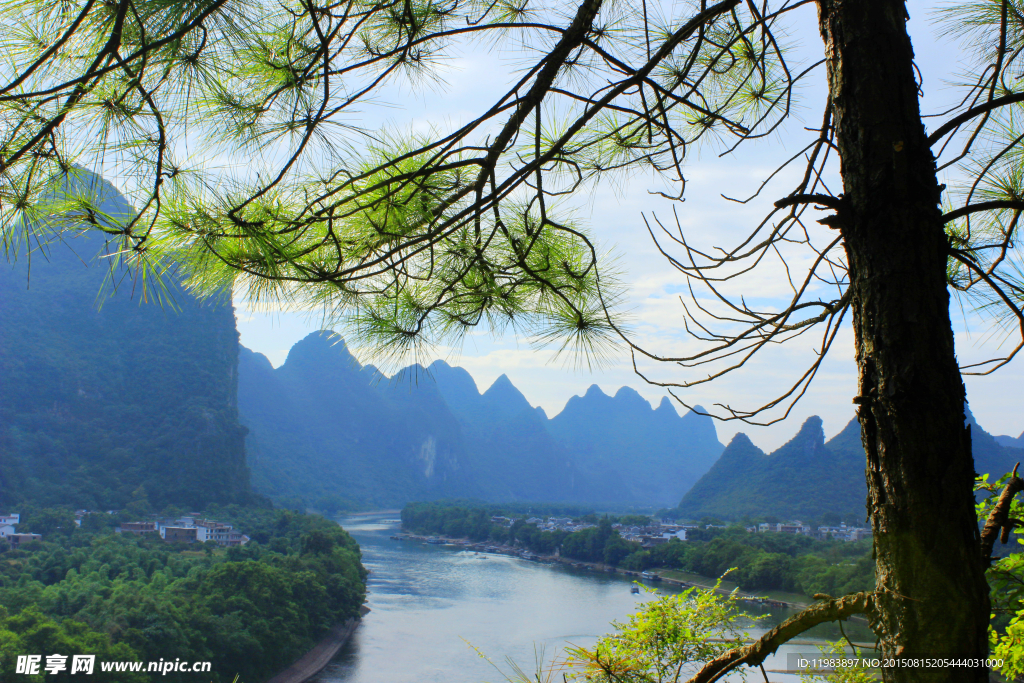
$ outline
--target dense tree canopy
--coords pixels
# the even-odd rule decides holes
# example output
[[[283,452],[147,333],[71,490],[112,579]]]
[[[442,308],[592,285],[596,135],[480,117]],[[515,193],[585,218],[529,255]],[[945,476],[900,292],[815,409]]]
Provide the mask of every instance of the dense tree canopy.
[[[116,534],[108,526],[57,528],[47,525],[63,516],[57,509],[28,509],[25,530],[48,531],[44,539],[13,550],[0,543],[0,660],[12,666],[18,654],[95,654],[98,661],[211,661],[210,680],[227,682],[239,675],[246,681],[265,680],[293,662],[338,623],[357,615],[364,598],[366,573],[355,541],[336,524],[320,517],[280,511],[232,508],[210,510],[252,534],[254,540],[245,546],[222,549],[165,543],[158,538]],[[102,681],[147,681],[150,675],[103,674],[96,663],[96,679]],[[169,673],[166,680],[195,680],[193,673]],[[74,680],[67,671],[55,680]],[[110,518],[102,513],[86,518]]]

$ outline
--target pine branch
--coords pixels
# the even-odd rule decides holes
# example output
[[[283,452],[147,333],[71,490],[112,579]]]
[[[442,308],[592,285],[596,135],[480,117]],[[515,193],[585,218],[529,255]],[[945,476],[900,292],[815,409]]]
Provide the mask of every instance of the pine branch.
[[[933,145],[946,135],[964,123],[977,116],[1002,106],[1024,101],[1024,93],[1014,93],[988,101],[983,104],[976,106],[957,116],[944,124],[928,137],[927,142],[929,146]]]
[[[1017,476],[1017,469],[1021,463],[1017,463],[1008,481],[995,506],[990,513],[982,530],[981,537],[982,558],[986,565],[991,565],[992,558],[991,554],[996,537],[1001,534],[1001,540],[1004,544],[1008,539],[1008,535],[1013,526],[1020,523],[1016,520],[1010,519],[1009,514],[1012,501],[1016,494],[1024,490],[1024,479]]]
[[[732,650],[707,663],[699,672],[689,679],[688,683],[711,683],[741,665],[754,666],[759,665],[782,645],[820,623],[843,620],[855,614],[871,614],[873,610],[873,593],[861,592],[838,598],[831,599],[810,607],[780,624],[749,645]]]
[[[944,224],[973,213],[999,209],[1014,209],[1020,211],[1024,211],[1024,201],[1016,200],[994,200],[968,205],[954,210],[942,216],[942,220]]]

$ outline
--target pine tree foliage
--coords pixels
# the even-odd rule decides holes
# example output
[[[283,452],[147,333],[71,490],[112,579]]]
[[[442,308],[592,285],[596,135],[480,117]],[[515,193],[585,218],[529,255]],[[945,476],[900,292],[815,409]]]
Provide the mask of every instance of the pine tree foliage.
[[[147,287],[173,266],[182,268],[194,290],[205,293],[232,286],[255,302],[282,302],[319,311],[378,356],[400,356],[423,343],[452,343],[480,323],[499,331],[509,326],[597,360],[624,331],[619,278],[564,199],[601,182],[652,170],[667,182],[665,196],[683,198],[685,161],[697,150],[731,151],[776,133],[793,113],[799,83],[823,76],[822,63],[790,63],[789,14],[807,4],[739,2],[630,5],[602,0],[553,7],[526,0],[381,0],[349,2],[218,0],[16,0],[0,8],[0,50],[0,229],[7,258],[22,258],[85,229],[107,233],[106,256],[125,263]],[[835,170],[834,125],[827,106],[821,122],[783,165],[804,164],[800,180],[740,245],[711,252],[692,246],[679,227],[651,221],[659,247],[696,292],[687,306],[689,330],[707,345],[693,356],[663,356],[629,344],[633,353],[695,369],[683,379],[655,382],[681,388],[730,373],[766,347],[819,328],[821,356],[829,350],[850,304],[842,237],[809,220],[808,207],[839,209],[841,202],[822,180]],[[1015,234],[1022,204],[1018,64],[1024,36],[1024,14],[1015,2],[981,0],[939,10],[942,29],[972,46],[962,100],[931,137],[952,179],[946,197],[951,251],[948,282],[1005,328],[1020,328],[1024,267]],[[434,85],[445,61],[480,43],[513,55],[523,64],[507,92],[471,122],[421,134],[363,127],[359,116],[387,87]],[[787,269],[794,296],[782,311],[760,310],[725,293],[723,286],[767,261],[793,257],[793,245],[809,250],[806,274]],[[138,214],[106,217],[88,194],[66,189],[79,167],[98,169],[128,192]],[[748,411],[724,406],[726,416],[753,419],[764,410],[790,406],[818,371],[815,361],[777,401]],[[1020,346],[972,370],[989,372],[1015,355]]]
[[[8,259],[88,229],[106,232],[109,254],[135,268],[144,280],[178,263],[199,292],[233,285],[255,301],[281,300],[326,311],[329,319],[350,321],[352,334],[381,354],[406,350],[420,341],[450,341],[481,322],[499,330],[509,324],[598,358],[615,331],[619,286],[613,269],[598,270],[598,249],[562,199],[604,178],[645,168],[672,176],[682,194],[681,162],[690,146],[774,128],[789,110],[791,81],[772,27],[780,17],[731,0],[674,14],[593,0],[573,9],[515,1],[249,2],[232,0],[45,3],[27,0],[3,6],[0,151],[0,220]],[[429,82],[444,59],[479,40],[532,59],[505,95],[473,122],[426,137],[359,127],[358,110],[388,84]],[[103,216],[87,195],[62,189],[80,166],[101,170],[129,192],[138,213],[130,218]]]

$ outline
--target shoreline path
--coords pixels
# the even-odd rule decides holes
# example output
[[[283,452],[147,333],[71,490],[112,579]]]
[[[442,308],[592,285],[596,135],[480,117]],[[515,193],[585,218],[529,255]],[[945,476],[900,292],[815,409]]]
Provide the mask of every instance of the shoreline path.
[[[360,616],[351,618],[345,622],[334,626],[325,638],[285,669],[266,682],[268,683],[303,683],[321,672],[338,653],[351,636],[359,624],[361,619],[370,609],[364,605],[360,607]]]

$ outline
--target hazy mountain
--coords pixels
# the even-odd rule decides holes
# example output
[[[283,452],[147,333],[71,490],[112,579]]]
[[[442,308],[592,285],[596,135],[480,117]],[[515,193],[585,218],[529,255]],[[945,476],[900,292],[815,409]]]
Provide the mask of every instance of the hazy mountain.
[[[820,418],[811,416],[793,439],[769,455],[754,446],[745,434],[737,434],[711,469],[685,494],[674,514],[692,519],[707,516],[736,519],[745,515],[760,516],[772,515],[782,518],[815,518],[825,513],[833,513],[849,520],[863,520],[867,492],[865,480],[865,457],[860,435],[859,423],[854,419],[837,435],[826,443]],[[1024,460],[1024,451],[1004,447],[978,425],[968,409],[967,420],[971,426],[972,441],[976,470],[980,473],[990,473],[994,480],[1011,469],[1017,460]]]
[[[242,347],[240,363],[239,403],[244,422],[250,429],[248,444],[256,489],[274,497],[301,496],[307,503],[323,507],[340,507],[352,504],[385,506],[398,505],[408,500],[476,494],[465,473],[465,450],[460,427],[432,384],[398,381],[389,384],[371,365],[363,369],[340,341],[326,334],[314,333],[295,344],[283,365],[275,370],[265,357]]]
[[[1004,435],[996,436],[994,438],[999,444],[1005,447],[1012,447],[1024,449],[1024,431],[1022,434],[1016,438]]]
[[[826,445],[821,419],[815,416],[808,419],[790,441],[769,455],[756,447],[743,432],[736,435],[713,466],[684,496],[678,508],[679,516],[694,518],[709,516],[734,519],[747,515],[753,516],[774,515],[784,518],[815,517],[825,512],[850,513],[863,510],[866,491],[864,480],[865,459],[859,441],[859,427],[855,420]],[[849,447],[855,440],[856,448]]]
[[[969,408],[966,408],[967,420],[971,427],[972,443],[972,452],[974,459],[976,472],[980,474],[990,474],[989,479],[994,481],[1006,473],[1012,470],[1015,463],[1019,461],[1024,461],[1024,450],[1013,446],[1007,447],[979,426]]]
[[[100,301],[97,296],[107,272],[107,262],[96,257],[102,246],[100,239],[79,237],[32,255],[30,270],[25,259],[0,267],[0,506],[24,502],[92,508],[122,508],[141,484],[153,505],[174,504],[196,508],[210,502],[240,502],[250,498],[242,429],[237,420],[236,396],[238,340],[231,301],[198,302],[167,277],[173,305],[146,304],[125,273],[114,274],[119,286],[113,297]],[[113,216],[131,214],[131,207],[112,186],[93,174],[84,174],[79,181],[102,200],[100,211]]]
[[[316,333],[293,346],[286,363],[275,371],[263,357],[243,349],[240,370],[239,400],[244,422],[250,427],[249,450],[257,489],[276,497],[300,496],[313,505],[396,505],[410,500],[457,496],[497,501],[563,501],[646,506],[667,504],[693,484],[721,451],[711,419],[691,413],[681,419],[667,401],[656,410],[636,393],[626,388],[611,399],[594,386],[586,396],[573,398],[562,413],[550,421],[542,409],[533,407],[504,374],[481,394],[469,372],[439,361],[426,368],[412,366],[387,379],[371,366],[361,367],[342,345]]]
[[[468,372],[461,368],[454,368],[442,361],[436,361],[428,368],[429,376],[421,379],[435,386],[461,424],[470,456],[470,466],[482,496],[489,500],[573,501],[580,500],[623,501],[615,492],[598,490],[590,482],[579,479],[574,454],[559,444],[546,429],[546,415],[534,409],[506,375],[501,375],[482,395]]]
[[[624,386],[612,397],[606,395],[594,384],[584,395],[571,398],[562,412],[549,421],[548,429],[562,445],[576,455],[581,474],[615,487],[622,499],[654,505],[668,505],[677,500],[680,491],[687,491],[711,466],[723,451],[711,418],[692,412],[680,417],[666,396],[655,409],[633,389]]]

